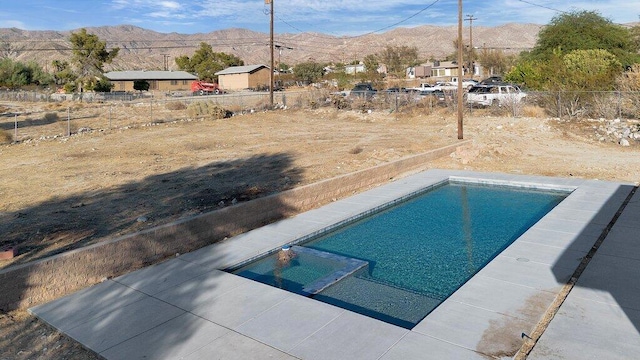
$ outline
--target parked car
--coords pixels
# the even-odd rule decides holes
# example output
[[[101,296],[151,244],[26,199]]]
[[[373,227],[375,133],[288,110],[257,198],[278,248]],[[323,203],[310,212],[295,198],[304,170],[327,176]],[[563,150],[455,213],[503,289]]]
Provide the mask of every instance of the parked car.
[[[441,90],[441,88],[428,83],[422,83],[418,86],[410,89],[412,90],[420,92],[426,91],[430,91]]]
[[[349,92],[349,95],[354,96],[356,96],[368,98],[374,96],[377,92],[377,90],[369,83],[360,83],[355,85],[353,89]]]
[[[471,105],[480,106],[489,106],[496,105],[501,106],[519,102],[528,95],[515,85],[507,84],[498,84],[494,85],[478,85],[471,88],[467,94],[467,103]]]
[[[408,91],[408,89],[403,87],[392,87],[385,90],[384,91],[388,93],[407,93]]]
[[[435,99],[438,102],[445,102],[446,100],[446,96],[443,90],[424,90],[420,92],[419,91],[418,97],[419,95],[420,99],[431,98]]]
[[[476,85],[491,85],[496,84],[503,83],[502,77],[498,76],[491,76],[477,83]]]

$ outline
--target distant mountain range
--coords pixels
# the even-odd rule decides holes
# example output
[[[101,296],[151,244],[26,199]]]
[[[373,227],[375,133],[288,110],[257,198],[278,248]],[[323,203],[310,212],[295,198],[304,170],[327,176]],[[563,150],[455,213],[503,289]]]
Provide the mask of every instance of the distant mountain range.
[[[174,58],[184,55],[191,56],[202,42],[210,43],[215,51],[233,54],[244,60],[245,64],[270,64],[269,34],[236,28],[195,34],[161,33],[129,25],[86,28],[89,33],[94,34],[107,43],[108,48],[120,47],[119,56],[104,70],[177,70]],[[316,33],[274,34],[275,49],[274,56],[275,60],[291,65],[306,61],[350,63],[355,60],[362,60],[366,55],[379,53],[388,46],[405,46],[417,47],[420,59],[441,59],[455,51],[454,42],[457,38],[457,26],[444,27],[426,25],[410,28],[398,28],[385,32],[353,37],[345,36],[334,36]],[[73,31],[29,31],[12,28],[2,28],[0,32],[0,56],[9,57],[25,62],[34,60],[47,69],[53,60],[67,60],[71,58],[69,36]],[[542,25],[513,23],[494,27],[474,26],[471,30],[473,47],[501,49],[507,53],[514,53],[533,48]],[[463,42],[469,44],[469,27],[464,27]]]

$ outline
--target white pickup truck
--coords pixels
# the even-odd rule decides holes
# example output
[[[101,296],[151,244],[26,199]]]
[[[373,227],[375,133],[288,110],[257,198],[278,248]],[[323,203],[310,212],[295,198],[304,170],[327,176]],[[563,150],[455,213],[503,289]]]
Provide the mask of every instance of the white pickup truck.
[[[527,94],[522,91],[515,85],[502,84],[500,85],[480,85],[472,87],[467,94],[467,103],[471,105],[482,106],[489,106],[496,105],[503,106],[520,102]]]

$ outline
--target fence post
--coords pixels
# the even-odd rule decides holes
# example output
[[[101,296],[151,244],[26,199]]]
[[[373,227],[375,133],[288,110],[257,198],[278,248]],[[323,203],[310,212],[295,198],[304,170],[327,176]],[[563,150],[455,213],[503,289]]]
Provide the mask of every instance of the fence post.
[[[621,105],[622,100],[621,91],[617,91],[618,99],[617,106],[618,104],[618,118],[621,119],[622,117],[622,112]]]
[[[395,94],[395,110],[393,110],[397,113],[398,111],[399,101],[398,97],[399,95],[397,91]]]
[[[14,132],[14,141],[17,141],[18,137],[18,125],[17,114],[15,114],[14,119],[15,123]]]
[[[70,136],[70,107],[68,107],[67,116],[67,136]]]

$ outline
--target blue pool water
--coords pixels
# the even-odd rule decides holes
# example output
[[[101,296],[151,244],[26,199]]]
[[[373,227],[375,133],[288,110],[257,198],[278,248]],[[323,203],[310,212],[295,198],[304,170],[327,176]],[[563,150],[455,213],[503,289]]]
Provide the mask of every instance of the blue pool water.
[[[234,273],[276,286],[407,328],[411,328],[555,206],[566,197],[566,193],[460,183],[448,183],[409,200],[300,245],[316,252],[302,251],[282,268],[277,268],[277,253],[237,269]],[[345,276],[341,259],[352,259],[366,262],[368,266],[359,268]],[[320,279],[326,279],[336,278],[316,294],[302,290]]]

